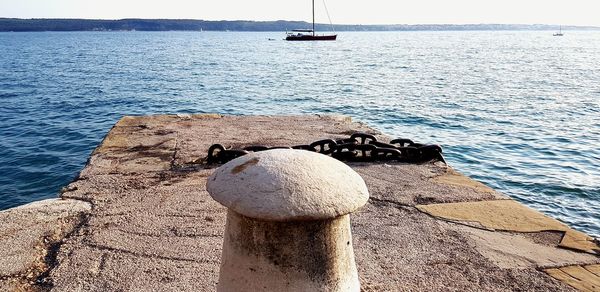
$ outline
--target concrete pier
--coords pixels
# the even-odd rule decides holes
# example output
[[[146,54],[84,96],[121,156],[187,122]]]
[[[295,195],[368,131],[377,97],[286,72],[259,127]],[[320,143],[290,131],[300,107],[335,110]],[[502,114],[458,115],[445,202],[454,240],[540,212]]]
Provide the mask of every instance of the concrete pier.
[[[238,148],[257,144],[277,146],[297,145],[325,138],[345,138],[357,131],[372,133],[385,142],[390,138],[346,117],[336,116],[258,116],[238,117],[214,115],[163,115],[159,116],[125,117],[117,123],[94,152],[76,180],[64,188],[60,198],[0,212],[0,291],[46,290],[67,291],[216,291],[226,214],[226,209],[211,199],[205,189],[206,179],[215,169],[202,164],[208,148],[215,143]],[[600,291],[600,249],[592,238],[540,213],[530,209],[487,187],[464,176],[442,163],[413,164],[391,163],[349,163],[351,167],[363,177],[371,196],[366,206],[352,216],[351,222],[356,263],[363,291]]]

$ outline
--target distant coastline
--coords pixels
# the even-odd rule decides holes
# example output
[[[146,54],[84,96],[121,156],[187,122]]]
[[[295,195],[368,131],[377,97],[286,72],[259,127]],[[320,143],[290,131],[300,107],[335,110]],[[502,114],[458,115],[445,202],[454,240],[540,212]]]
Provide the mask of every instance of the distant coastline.
[[[57,31],[181,31],[282,31],[309,27],[308,22],[298,21],[217,21],[182,19],[131,19],[109,20],[77,19],[32,19],[0,18],[0,32]],[[498,31],[521,30],[557,30],[560,26],[548,24],[535,24],[531,25],[523,24],[416,24],[412,25],[406,24],[384,25],[355,25],[337,24],[333,26],[336,31]],[[600,27],[588,26],[562,26],[562,30],[600,30]],[[317,24],[317,30],[330,30],[332,26],[324,24]]]

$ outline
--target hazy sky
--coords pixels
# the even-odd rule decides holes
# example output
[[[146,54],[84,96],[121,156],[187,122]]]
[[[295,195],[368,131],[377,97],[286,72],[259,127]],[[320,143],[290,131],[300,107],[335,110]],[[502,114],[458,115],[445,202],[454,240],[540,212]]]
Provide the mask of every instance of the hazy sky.
[[[327,5],[334,23],[347,24],[406,24],[429,23],[502,23],[584,25],[600,26],[600,0],[571,0],[567,1],[547,0],[402,0],[370,0],[366,1],[348,0],[326,0]],[[182,18],[216,20],[310,20],[310,0],[170,0],[166,1],[138,0],[0,0],[0,17],[35,18],[83,18],[106,19],[135,18]],[[315,0],[317,9],[317,22],[327,22],[322,0]]]

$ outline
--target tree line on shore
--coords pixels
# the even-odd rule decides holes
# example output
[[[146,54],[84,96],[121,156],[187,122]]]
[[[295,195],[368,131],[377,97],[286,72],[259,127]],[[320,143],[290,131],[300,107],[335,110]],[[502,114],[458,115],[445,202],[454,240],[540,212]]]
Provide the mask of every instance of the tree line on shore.
[[[311,24],[301,21],[217,21],[182,19],[131,19],[109,20],[77,19],[32,19],[0,18],[0,31],[12,31],[16,32],[35,31],[157,31],[283,31],[297,29],[309,28]],[[464,30],[558,30],[558,25],[549,25],[541,24],[533,25],[511,24],[426,24],[410,25],[406,24],[388,25],[343,25],[337,24],[332,27],[337,31],[448,31],[453,30],[457,31]],[[564,26],[563,30],[575,29],[582,30],[600,30],[600,27],[578,26]],[[316,29],[320,31],[331,31],[331,25],[317,24]]]

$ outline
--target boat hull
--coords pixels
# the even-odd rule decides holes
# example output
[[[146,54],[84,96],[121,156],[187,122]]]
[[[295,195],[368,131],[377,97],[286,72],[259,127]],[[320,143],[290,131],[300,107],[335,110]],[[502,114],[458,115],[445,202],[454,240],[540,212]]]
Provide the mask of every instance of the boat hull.
[[[335,41],[337,37],[337,35],[319,35],[321,36],[315,35],[303,35],[299,36],[287,36],[286,39],[288,41]]]

